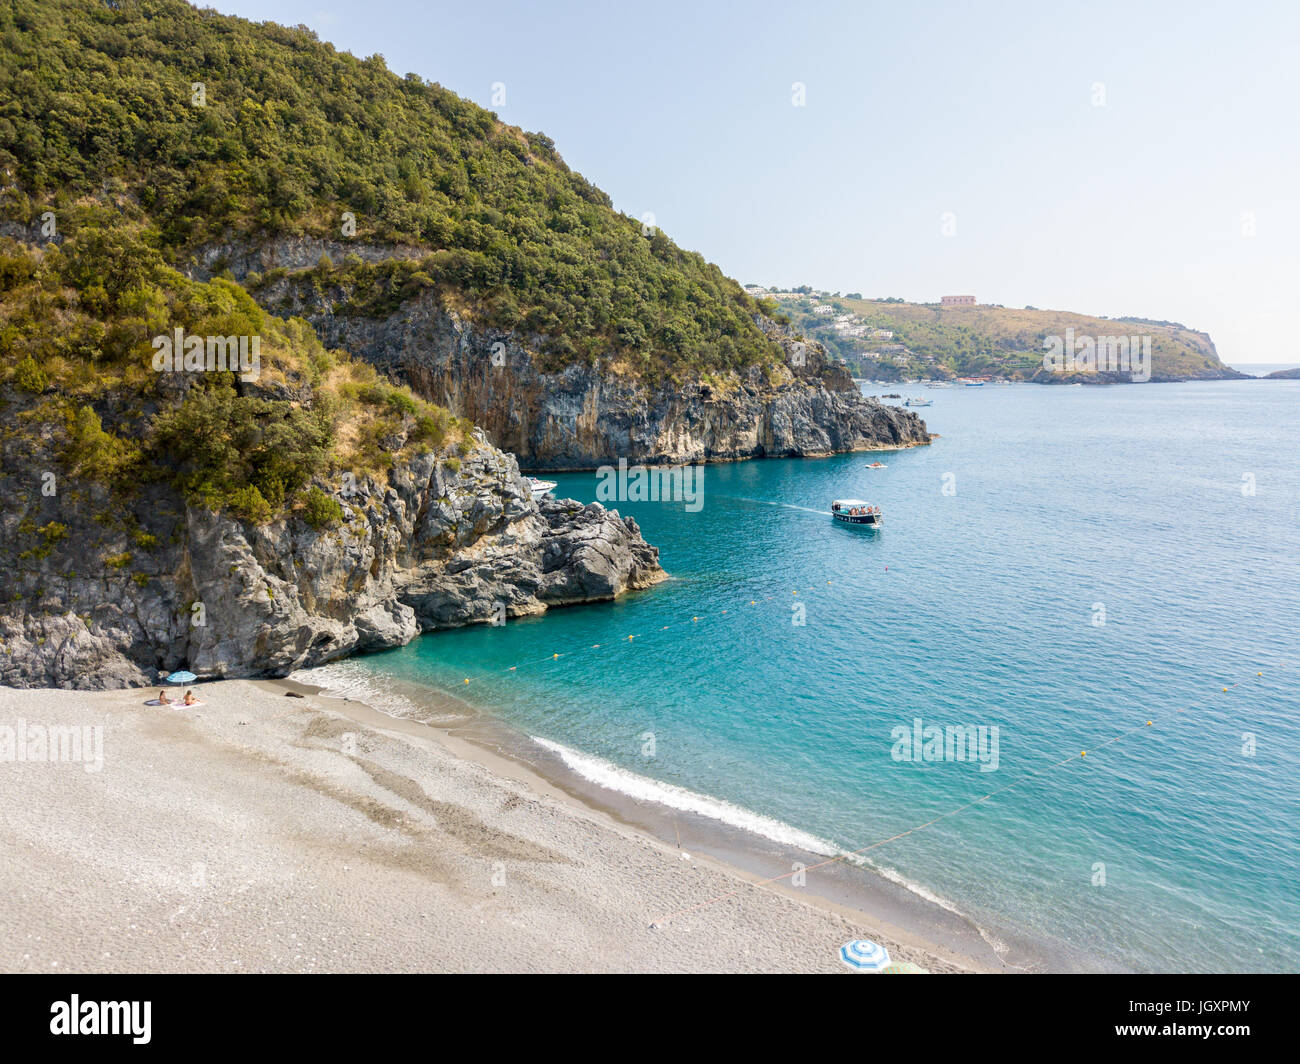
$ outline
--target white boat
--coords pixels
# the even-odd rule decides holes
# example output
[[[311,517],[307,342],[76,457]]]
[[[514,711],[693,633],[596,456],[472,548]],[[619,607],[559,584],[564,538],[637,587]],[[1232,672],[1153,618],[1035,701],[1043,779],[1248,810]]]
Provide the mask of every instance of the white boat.
[[[832,501],[831,514],[834,520],[844,523],[872,528],[880,528],[882,524],[882,515],[878,507],[874,507],[862,500],[850,499]]]
[[[951,382],[944,380],[938,380],[927,383],[926,387],[938,389],[952,387]]]
[[[545,496],[557,486],[557,482],[546,481],[531,477],[525,477],[530,489],[533,502]]]
[[[933,405],[933,399],[917,398],[913,397],[906,400],[904,405],[908,407],[928,407]]]

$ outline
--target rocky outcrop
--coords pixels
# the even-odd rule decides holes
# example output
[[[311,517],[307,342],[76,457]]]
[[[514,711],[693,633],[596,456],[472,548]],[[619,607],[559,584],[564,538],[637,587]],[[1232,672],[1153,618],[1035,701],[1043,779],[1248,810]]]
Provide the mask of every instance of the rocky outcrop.
[[[268,311],[307,318],[325,342],[364,358],[425,397],[480,425],[494,444],[517,455],[522,467],[538,470],[590,469],[622,458],[641,463],[685,463],[761,457],[804,456],[927,444],[931,436],[916,414],[863,397],[844,366],[828,359],[819,343],[805,343],[768,319],[758,320],[784,353],[784,364],[649,388],[613,360],[547,373],[538,367],[538,339],[482,327],[429,290],[408,300],[394,313],[375,317],[335,311],[345,294],[307,273],[325,256],[337,264],[350,254],[370,263],[385,256],[384,248],[298,238],[271,240],[253,250],[232,244],[211,248],[196,258],[193,273],[202,277],[221,267],[245,281],[251,272],[278,271],[275,280],[252,288],[256,297]],[[393,248],[390,257],[412,258],[412,249]]]
[[[90,484],[46,498],[23,482],[23,471],[5,470],[3,490],[27,504],[3,509],[0,560],[8,575],[0,613],[0,685],[105,688],[150,684],[162,673],[184,668],[205,677],[276,676],[353,653],[403,645],[423,631],[539,613],[554,605],[604,600],[663,580],[657,550],[644,541],[635,522],[599,505],[550,500],[534,503],[513,459],[480,440],[456,465],[427,454],[395,467],[385,484],[367,478],[335,496],[345,510],[342,526],[317,531],[295,517],[257,526],[186,505],[164,486],[143,490],[132,504],[135,532],[110,531],[95,515],[120,504]],[[52,521],[64,529],[47,551],[31,548]]]

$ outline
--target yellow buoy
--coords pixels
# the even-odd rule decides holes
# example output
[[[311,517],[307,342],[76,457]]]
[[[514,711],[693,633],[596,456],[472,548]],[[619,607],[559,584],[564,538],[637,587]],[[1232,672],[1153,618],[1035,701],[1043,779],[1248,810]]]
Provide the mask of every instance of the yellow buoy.
[[[1086,750],[1081,752],[1081,757],[1086,757]]]
[[[635,638],[634,635],[630,635],[627,637],[629,641],[631,641]]]
[[[1146,723],[1147,726],[1152,726],[1152,721],[1148,720]]]
[[[558,659],[559,655],[558,653],[554,653],[556,654],[553,654],[553,660]]]
[[[1223,690],[1224,694],[1228,692],[1228,688],[1224,686]]]
[[[464,681],[464,682],[467,686],[470,682],[470,681],[467,677]]]
[[[699,619],[697,615],[692,617],[693,622],[698,622]]]

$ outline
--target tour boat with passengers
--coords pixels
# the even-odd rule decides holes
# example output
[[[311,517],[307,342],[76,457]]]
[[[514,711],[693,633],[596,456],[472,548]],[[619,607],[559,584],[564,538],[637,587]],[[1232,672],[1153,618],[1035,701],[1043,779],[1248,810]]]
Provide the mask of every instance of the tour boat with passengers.
[[[536,501],[547,495],[557,486],[556,482],[542,480],[531,476],[525,478],[530,488],[532,499]]]
[[[862,500],[847,499],[833,501],[831,507],[831,514],[834,520],[849,524],[877,528],[882,527],[882,514],[879,507],[873,506]]]

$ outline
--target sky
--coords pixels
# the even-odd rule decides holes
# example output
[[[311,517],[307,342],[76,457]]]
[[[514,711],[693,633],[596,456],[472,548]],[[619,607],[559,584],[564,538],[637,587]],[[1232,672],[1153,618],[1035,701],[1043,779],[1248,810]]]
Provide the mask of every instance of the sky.
[[[495,111],[503,121],[551,136],[567,163],[609,194],[618,209],[653,223],[742,282],[934,301],[944,294],[974,294],[980,302],[1178,321],[1209,332],[1227,363],[1300,362],[1300,4],[1292,0],[1208,4],[1094,0],[1085,3],[709,2],[612,3],[408,0],[209,0],[221,12],[315,29],[320,38],[360,57],[379,53],[397,74],[415,73]]]

